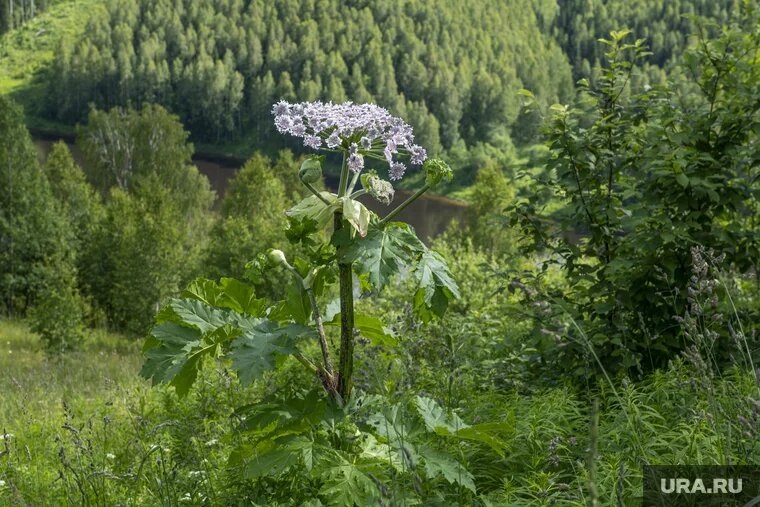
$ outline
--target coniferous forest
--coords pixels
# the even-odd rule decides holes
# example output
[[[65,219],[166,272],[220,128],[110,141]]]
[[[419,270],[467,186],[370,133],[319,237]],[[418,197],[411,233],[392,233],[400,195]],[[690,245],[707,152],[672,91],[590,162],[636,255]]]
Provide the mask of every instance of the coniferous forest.
[[[0,0],[0,505],[336,505],[707,505],[745,505],[760,494],[750,472],[731,467],[760,463],[760,4],[755,0],[414,1],[258,0]],[[705,491],[694,465],[719,465],[720,477],[744,476],[744,487]],[[658,464],[691,481],[670,493],[659,486]]]

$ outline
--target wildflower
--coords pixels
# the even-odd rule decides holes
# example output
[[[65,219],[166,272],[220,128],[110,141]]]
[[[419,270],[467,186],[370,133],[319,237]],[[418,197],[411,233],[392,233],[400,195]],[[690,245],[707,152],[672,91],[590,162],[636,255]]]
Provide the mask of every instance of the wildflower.
[[[303,138],[305,145],[314,149],[321,149],[323,141],[328,149],[338,149],[341,145],[349,147],[348,165],[353,172],[360,172],[364,167],[364,156],[373,151],[373,146],[383,147],[383,154],[389,165],[391,179],[400,179],[407,167],[397,160],[398,155],[410,156],[410,162],[414,165],[420,165],[428,158],[425,149],[414,143],[414,136],[411,127],[401,119],[393,116],[385,109],[373,104],[357,105],[349,102],[340,104],[318,102],[308,102],[296,104],[280,101],[273,106],[272,112],[275,117],[274,124],[279,132]]]
[[[111,453],[107,453],[106,456],[106,458],[110,460],[114,460],[115,459],[115,455]]]
[[[391,164],[390,170],[389,172],[389,176],[391,180],[398,180],[402,178],[406,170],[406,166],[402,163],[395,162]]]
[[[411,159],[411,163],[415,165],[420,165],[426,160],[427,156],[426,150],[420,146],[416,145],[410,149]]]
[[[328,148],[333,149],[339,146],[341,141],[340,137],[337,130],[335,130],[327,137],[326,142]]]
[[[359,172],[363,169],[364,165],[364,160],[363,156],[358,153],[358,147],[356,143],[352,143],[349,148],[349,152],[348,165],[349,169],[354,172]]]
[[[311,148],[316,149],[320,148],[322,144],[322,140],[319,136],[313,135],[306,135],[304,139],[304,145]]]

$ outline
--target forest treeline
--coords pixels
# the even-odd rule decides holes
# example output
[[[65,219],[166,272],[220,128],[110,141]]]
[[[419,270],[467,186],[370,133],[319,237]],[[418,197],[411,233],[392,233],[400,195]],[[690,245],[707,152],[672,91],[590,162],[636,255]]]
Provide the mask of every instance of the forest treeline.
[[[56,3],[56,0],[2,0],[0,3],[0,35],[19,27],[40,13],[46,10],[51,4]]]
[[[288,0],[280,2],[225,0],[208,2],[131,0],[110,2],[106,15],[92,18],[81,40],[60,47],[51,77],[50,110],[60,119],[72,122],[83,119],[91,102],[101,108],[159,102],[177,113],[197,138],[214,141],[229,133],[255,131],[259,141],[269,140],[271,104],[278,99],[377,102],[408,119],[416,128],[418,140],[435,152],[461,141],[469,145],[493,139],[514,124],[520,111],[516,90],[527,86],[549,102],[567,98],[572,85],[570,69],[559,47],[547,33],[542,33],[530,8],[493,2],[450,2],[444,7],[434,2],[357,2]]]
[[[111,0],[105,14],[92,17],[80,39],[62,41],[49,74],[48,115],[69,124],[85,120],[90,103],[99,108],[160,103],[179,116],[196,140],[214,143],[233,138],[247,138],[260,147],[280,142],[270,126],[270,107],[277,99],[376,102],[412,123],[419,142],[434,154],[443,150],[466,150],[482,142],[506,150],[514,139],[517,143],[532,141],[539,125],[534,115],[523,114],[517,90],[528,88],[545,104],[570,99],[576,78],[589,74],[604,56],[596,41],[618,27],[632,26],[635,37],[644,37],[651,47],[653,68],[668,67],[686,46],[690,22],[683,14],[704,14],[720,20],[729,17],[733,0],[714,2],[699,0],[635,2],[577,1],[560,3],[536,0],[505,3],[492,0],[441,2],[304,0],[263,1],[217,0],[206,2],[157,0]],[[652,69],[654,80],[663,77]]]
[[[605,48],[598,43],[598,38],[607,37],[611,31],[628,28],[636,38],[643,38],[652,54],[646,61],[647,76],[651,81],[660,82],[664,81],[666,73],[673,70],[689,43],[688,34],[695,34],[694,17],[703,17],[718,23],[725,23],[739,12],[743,0],[651,0],[634,2],[623,0],[567,0],[560,2],[561,6],[554,14],[555,1],[547,0],[536,5],[546,4],[554,36],[572,64],[574,77],[578,79],[590,76],[593,70],[603,63]],[[547,27],[546,16],[539,11],[539,19],[544,20],[542,25]]]

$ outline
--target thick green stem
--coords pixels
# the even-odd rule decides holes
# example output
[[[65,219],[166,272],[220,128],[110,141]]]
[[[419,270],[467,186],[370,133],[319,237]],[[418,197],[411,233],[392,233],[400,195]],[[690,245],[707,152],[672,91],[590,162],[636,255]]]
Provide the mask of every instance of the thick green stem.
[[[345,152],[343,155],[343,159],[339,184],[338,191],[338,197],[344,197],[346,193],[348,184],[348,172],[347,157]]]
[[[311,184],[307,182],[303,181],[302,181],[305,186],[316,196],[324,203],[329,206],[331,205],[330,201],[329,201]]]
[[[312,307],[312,314],[317,328],[321,351],[323,356],[324,366],[325,370],[332,375],[333,371],[333,366],[330,357],[330,355],[322,320],[314,293],[312,288],[308,288],[306,291]]]
[[[339,289],[341,316],[341,335],[338,377],[338,392],[343,400],[348,400],[352,386],[353,362],[354,336],[353,278],[351,263],[343,263],[339,261]],[[344,220],[341,212],[336,212],[334,216],[334,229],[339,232],[344,226]]]
[[[379,222],[381,225],[389,221],[428,190],[432,187],[426,184],[425,185],[388,214],[388,215]]]
[[[347,193],[353,192],[356,185],[359,180],[360,175],[361,173],[360,172],[356,172],[353,176],[350,183],[347,188]]]

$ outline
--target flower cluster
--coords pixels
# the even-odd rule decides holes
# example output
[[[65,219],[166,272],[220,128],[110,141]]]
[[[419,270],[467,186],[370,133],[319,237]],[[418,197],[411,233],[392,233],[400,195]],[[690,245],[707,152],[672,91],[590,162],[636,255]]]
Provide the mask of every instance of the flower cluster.
[[[426,160],[427,154],[424,148],[415,144],[412,128],[401,119],[393,116],[385,109],[372,104],[357,105],[349,102],[342,104],[311,102],[292,104],[281,100],[273,108],[276,129],[281,133],[303,138],[305,146],[315,149],[325,148],[332,149],[342,149],[348,152],[348,167],[358,174],[364,167],[364,156],[373,153],[381,154],[389,164],[389,173],[390,179],[396,180],[401,178],[406,170],[406,165],[397,160],[397,156],[404,154],[409,155],[411,164],[420,165]]]

